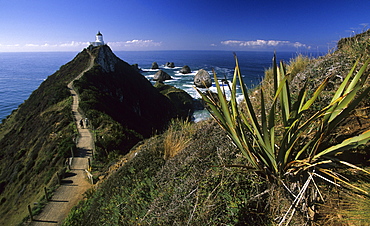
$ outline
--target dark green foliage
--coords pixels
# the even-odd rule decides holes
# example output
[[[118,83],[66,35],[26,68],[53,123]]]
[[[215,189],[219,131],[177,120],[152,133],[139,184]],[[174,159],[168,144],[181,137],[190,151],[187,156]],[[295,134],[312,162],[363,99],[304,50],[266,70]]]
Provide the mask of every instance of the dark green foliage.
[[[107,115],[95,110],[91,110],[86,114],[88,118],[95,119],[92,122],[93,127],[97,129],[95,130],[96,136],[96,140],[95,144],[97,148],[97,158],[103,159],[108,156],[110,152],[116,151],[120,154],[123,154],[132,147],[138,142],[144,138],[141,135],[134,131],[126,128],[117,122]]]
[[[193,100],[191,96],[189,94],[182,90],[169,85],[166,85],[160,82],[157,82],[154,86],[158,91],[169,99],[172,103],[175,109],[174,112],[175,112],[175,116],[173,117],[178,117],[185,120],[189,120],[190,121],[192,116],[194,112],[193,105]]]

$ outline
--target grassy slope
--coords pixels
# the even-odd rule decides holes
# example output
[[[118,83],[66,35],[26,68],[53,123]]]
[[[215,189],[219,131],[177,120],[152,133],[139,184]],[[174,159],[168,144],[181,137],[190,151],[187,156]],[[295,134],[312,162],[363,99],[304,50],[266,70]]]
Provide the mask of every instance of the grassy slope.
[[[192,125],[191,131],[184,132],[181,125],[175,125],[179,133],[186,133],[191,140],[186,148],[179,154],[166,162],[163,157],[164,153],[164,141],[167,135],[157,136],[145,141],[135,150],[139,154],[102,183],[96,191],[90,193],[87,200],[81,203],[71,213],[65,225],[99,225],[103,223],[114,225],[120,224],[125,225],[166,225],[181,224],[200,225],[205,224],[218,225],[224,223],[230,224],[252,222],[264,222],[264,216],[252,213],[263,211],[265,205],[255,206],[256,200],[247,201],[264,190],[264,184],[257,181],[256,176],[240,168],[229,168],[219,167],[225,164],[237,163],[238,159],[234,147],[229,142],[223,131],[210,121]],[[247,210],[252,214],[246,215],[242,213]],[[177,141],[172,141],[174,147]]]
[[[63,165],[65,157],[69,157],[70,153],[70,149],[74,147],[73,138],[75,135],[73,121],[70,108],[72,99],[67,88],[67,83],[79,74],[85,68],[87,53],[84,52],[76,57],[71,63],[63,66],[55,73],[42,83],[38,89],[33,92],[29,98],[0,125],[0,182],[1,186],[0,193],[0,225],[14,225],[20,222],[27,214],[27,205],[32,204],[40,199],[43,194],[43,187],[53,187],[55,183],[53,176]]]
[[[214,225],[228,224],[233,225],[240,225],[253,222],[257,225],[272,222],[272,218],[288,207],[283,196],[270,197],[264,192],[267,188],[263,180],[241,168],[227,167],[213,167],[231,164],[238,164],[242,160],[223,132],[218,127],[215,123],[209,121],[193,124],[190,134],[182,125],[173,126],[170,132],[183,134],[186,138],[178,141],[172,140],[174,148],[180,146],[176,143],[186,141],[185,148],[176,156],[168,160],[164,160],[165,147],[170,145],[166,144],[166,134],[154,137],[144,142],[133,151],[139,154],[114,173],[95,190],[87,194],[88,199],[78,205],[70,214],[66,225],[100,225],[100,223],[130,225],[167,225],[180,224],[199,225],[203,224]],[[331,85],[326,91],[326,95],[330,96],[332,88],[338,83],[337,79],[346,75],[360,52],[365,52],[369,51],[369,45],[362,45],[363,41],[368,43],[368,34],[346,40],[335,53],[316,59],[305,61],[302,69],[294,72],[296,85],[300,86],[303,80],[309,80],[310,85],[315,86],[327,76],[332,75]],[[366,99],[362,106],[365,112],[361,116],[367,116],[369,103]],[[353,133],[369,128],[369,124],[363,123],[363,127],[354,128]],[[337,142],[339,133],[330,141]],[[343,123],[342,128],[353,122],[349,121]],[[361,121],[366,121],[366,117],[358,117]],[[293,222],[297,223],[301,220],[297,218]],[[269,83],[268,79],[264,79],[264,83]],[[325,102],[327,98],[323,97],[321,101]]]

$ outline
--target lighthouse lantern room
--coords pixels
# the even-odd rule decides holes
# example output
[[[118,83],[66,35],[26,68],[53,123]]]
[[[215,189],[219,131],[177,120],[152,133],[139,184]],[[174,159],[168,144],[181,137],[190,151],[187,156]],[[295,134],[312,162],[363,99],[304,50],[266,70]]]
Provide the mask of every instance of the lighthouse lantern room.
[[[97,46],[99,46],[104,45],[103,36],[100,32],[99,30],[98,33],[97,32],[95,42],[90,42],[90,45]]]

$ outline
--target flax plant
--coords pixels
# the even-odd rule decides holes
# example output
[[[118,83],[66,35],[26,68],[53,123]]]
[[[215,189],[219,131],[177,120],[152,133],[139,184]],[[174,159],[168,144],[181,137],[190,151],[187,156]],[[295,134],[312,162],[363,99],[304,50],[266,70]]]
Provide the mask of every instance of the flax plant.
[[[330,79],[325,79],[320,86],[310,96],[305,84],[294,101],[289,88],[289,75],[286,71],[283,62],[278,67],[275,55],[273,59],[274,95],[271,108],[267,109],[262,85],[260,89],[260,112],[256,112],[256,107],[252,105],[248,90],[243,81],[236,56],[235,57],[236,65],[231,88],[231,97],[228,101],[218,82],[217,76],[214,72],[214,79],[217,89],[218,100],[198,90],[203,99],[209,107],[211,115],[228,134],[232,141],[247,159],[248,165],[261,172],[270,182],[279,184],[283,183],[289,176],[295,176],[301,173],[305,173],[306,177],[319,176],[332,182],[336,181],[365,192],[359,188],[355,187],[341,177],[327,166],[333,163],[342,164],[364,172],[368,172],[347,162],[338,160],[333,157],[335,153],[355,148],[360,145],[366,144],[370,139],[370,130],[366,131],[359,135],[347,139],[340,143],[327,147],[323,143],[330,133],[341,121],[349,116],[351,112],[370,91],[370,87],[363,87],[368,74],[365,72],[370,60],[366,61],[357,73],[353,75],[359,61],[357,61],[334,95],[330,103],[318,110],[314,111],[312,106],[318,99]],[[240,86],[246,103],[245,111],[241,110],[236,97],[236,88],[238,82]]]

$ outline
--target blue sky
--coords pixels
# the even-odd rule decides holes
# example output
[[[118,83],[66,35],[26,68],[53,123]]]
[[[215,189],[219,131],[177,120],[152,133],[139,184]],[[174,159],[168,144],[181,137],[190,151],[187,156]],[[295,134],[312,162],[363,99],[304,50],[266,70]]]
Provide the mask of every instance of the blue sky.
[[[107,0],[103,1],[69,0],[60,1],[50,0],[0,0],[0,52],[19,51],[81,51],[90,42],[95,40],[95,35],[99,29],[103,35],[104,39],[114,51],[127,50],[230,50],[237,51],[260,50],[305,51],[309,50],[322,52],[334,47],[336,41],[343,37],[348,37],[370,27],[370,0],[335,0],[286,1],[230,0],[225,1],[193,0],[137,0],[119,1]]]

